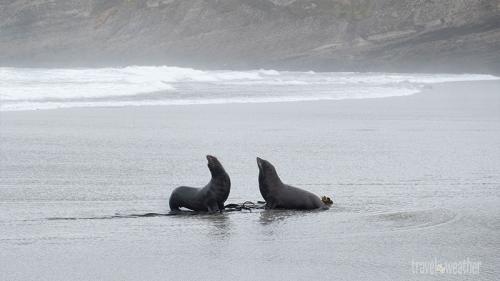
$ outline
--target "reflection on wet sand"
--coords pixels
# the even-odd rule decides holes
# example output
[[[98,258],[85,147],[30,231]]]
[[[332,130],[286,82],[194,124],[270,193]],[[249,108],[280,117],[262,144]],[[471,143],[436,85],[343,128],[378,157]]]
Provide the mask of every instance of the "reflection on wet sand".
[[[265,210],[260,213],[259,222],[263,225],[267,225],[275,223],[285,223],[286,220],[290,218],[297,219],[298,217],[302,217],[308,214],[317,212],[319,211],[307,211],[287,210]]]
[[[215,236],[219,237],[221,239],[226,239],[230,237],[231,235],[231,228],[232,224],[228,214],[224,213],[220,214],[211,215],[207,216],[207,220],[210,224],[210,229],[209,234]]]
[[[226,239],[231,235],[232,223],[229,217],[229,213],[220,213],[214,214],[202,213],[198,213],[195,215],[191,215],[169,216],[173,219],[179,220],[179,224],[184,225],[198,225],[198,227],[202,229],[207,230],[207,235],[213,237],[217,237],[217,239]]]

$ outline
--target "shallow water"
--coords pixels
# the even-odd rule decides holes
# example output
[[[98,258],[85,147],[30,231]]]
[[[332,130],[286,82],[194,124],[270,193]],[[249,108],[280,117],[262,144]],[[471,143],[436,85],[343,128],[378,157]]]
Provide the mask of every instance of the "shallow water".
[[[469,95],[474,85],[443,95],[433,93],[397,98],[363,101],[238,105],[213,105],[178,107],[75,109],[2,113],[1,137],[0,220],[0,280],[200,280],[312,280],[497,280],[500,243],[499,171],[500,163],[499,99],[493,90],[499,85],[493,84],[473,96]],[[209,153],[217,155],[232,178],[232,191],[227,203],[262,200],[258,190],[256,156],[264,157],[275,165],[284,182],[305,188],[319,195],[330,195],[336,204],[329,211],[277,211],[259,210],[217,214],[124,218],[119,216],[152,213],[168,213],[168,195],[178,185],[203,186],[210,179],[204,156]],[[413,273],[412,262],[457,262],[468,258],[482,264],[478,275]]]

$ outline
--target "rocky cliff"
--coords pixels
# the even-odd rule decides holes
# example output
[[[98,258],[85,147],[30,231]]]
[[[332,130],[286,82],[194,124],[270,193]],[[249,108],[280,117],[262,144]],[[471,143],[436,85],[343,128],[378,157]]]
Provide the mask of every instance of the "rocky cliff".
[[[59,66],[94,66],[140,64],[164,64],[211,68],[257,68],[382,71],[411,71],[500,72],[500,1],[494,0],[142,0],[1,0],[0,5],[0,65]]]

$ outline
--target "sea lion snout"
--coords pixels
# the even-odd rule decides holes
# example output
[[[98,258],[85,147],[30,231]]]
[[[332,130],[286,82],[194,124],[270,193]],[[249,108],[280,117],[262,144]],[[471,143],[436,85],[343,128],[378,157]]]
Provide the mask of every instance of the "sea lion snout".
[[[221,164],[220,163],[216,157],[211,155],[207,155],[206,157],[209,165],[213,165],[217,166]]]
[[[225,171],[222,165],[218,159],[215,156],[209,155],[206,156],[208,163],[207,165],[213,176],[215,174],[220,174],[225,173]]]
[[[256,157],[257,164],[260,170],[261,168],[262,170],[262,165],[264,160],[258,157]]]
[[[268,161],[261,158],[257,157],[257,164],[260,171],[264,172],[268,170],[272,170],[273,168],[272,164]]]
[[[257,157],[257,164],[260,172],[264,173],[265,174],[271,174],[275,173],[275,169],[273,165],[268,161],[261,158]]]

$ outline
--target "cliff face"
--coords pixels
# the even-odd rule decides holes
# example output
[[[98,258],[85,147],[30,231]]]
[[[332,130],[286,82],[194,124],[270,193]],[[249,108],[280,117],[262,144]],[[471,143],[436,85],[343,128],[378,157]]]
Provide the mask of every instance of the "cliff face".
[[[163,64],[218,68],[252,68],[257,67],[328,70],[441,71],[500,72],[500,2],[496,0],[147,0],[1,0],[0,5],[0,65],[61,66],[92,66],[138,64]]]

